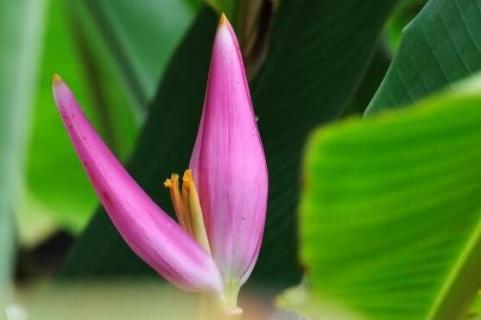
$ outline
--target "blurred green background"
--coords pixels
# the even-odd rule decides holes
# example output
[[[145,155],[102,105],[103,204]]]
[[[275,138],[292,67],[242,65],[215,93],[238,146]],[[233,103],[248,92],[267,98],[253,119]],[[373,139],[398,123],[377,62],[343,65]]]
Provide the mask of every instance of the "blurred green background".
[[[328,0],[143,0],[135,1],[81,0],[0,0],[0,304],[24,303],[30,306],[37,289],[52,279],[148,278],[155,276],[122,242],[101,208],[64,131],[51,97],[51,76],[58,72],[73,90],[87,115],[112,149],[151,196],[166,209],[171,207],[162,184],[163,178],[186,167],[200,115],[212,40],[219,12],[225,12],[235,26],[247,66],[254,103],[270,171],[269,211],[262,251],[248,288],[255,292],[260,289],[267,305],[285,289],[303,282],[308,286],[282,295],[283,304],[310,314],[318,309],[298,297],[305,295],[337,302],[351,315],[332,313],[339,305],[322,308],[331,318],[392,319],[452,319],[461,308],[454,307],[474,297],[478,287],[471,270],[481,258],[465,244],[478,235],[478,202],[473,200],[478,189],[477,145],[478,95],[476,80],[466,87],[454,84],[477,73],[481,68],[481,0],[354,0],[347,2]],[[115,286],[101,284],[91,290],[107,301],[112,298]],[[411,201],[434,204],[396,211],[400,204]],[[86,289],[73,287],[65,297],[85,297]],[[435,213],[442,223],[416,223]],[[51,294],[38,294],[53,302],[60,295],[55,287]],[[413,106],[426,112],[404,113],[402,106]],[[393,108],[392,114],[378,120],[375,114]],[[382,240],[397,232],[407,236],[388,241]],[[119,286],[132,294],[143,290]],[[40,310],[57,307],[40,302]],[[422,181],[440,181],[435,185],[422,185]],[[446,281],[459,270],[456,281]],[[459,106],[462,116],[449,106]],[[431,163],[430,167],[417,167],[421,163]],[[415,241],[429,234],[424,243]],[[303,277],[308,269],[311,279]],[[444,226],[456,226],[455,232]],[[458,259],[462,253],[470,259]]]

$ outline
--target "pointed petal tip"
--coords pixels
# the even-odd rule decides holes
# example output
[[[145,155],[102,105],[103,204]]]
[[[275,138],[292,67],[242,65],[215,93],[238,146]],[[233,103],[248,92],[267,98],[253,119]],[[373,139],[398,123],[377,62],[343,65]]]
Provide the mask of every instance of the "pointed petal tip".
[[[218,27],[221,28],[219,27],[225,26],[229,26],[230,24],[230,22],[225,14],[226,13],[222,13],[220,18]]]
[[[220,17],[217,29],[217,34],[222,33],[222,31],[229,31],[230,33],[234,33],[233,27],[232,26],[229,20],[225,14],[223,12]]]
[[[231,24],[226,15],[222,13],[218,25],[216,33],[215,42],[220,46],[221,50],[229,50],[236,47],[238,51],[238,45],[239,46],[236,34]]]
[[[52,77],[52,87],[54,100],[58,110],[62,113],[62,110],[69,109],[73,107],[73,103],[71,103],[72,97],[71,93],[68,87],[64,81],[58,73],[54,73]]]
[[[63,80],[59,74],[55,73],[54,73],[52,77],[52,84],[55,86],[63,84]]]

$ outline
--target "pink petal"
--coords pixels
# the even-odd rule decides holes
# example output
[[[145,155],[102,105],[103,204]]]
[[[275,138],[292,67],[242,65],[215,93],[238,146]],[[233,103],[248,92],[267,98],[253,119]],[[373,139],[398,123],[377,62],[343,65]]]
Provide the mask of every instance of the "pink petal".
[[[54,92],[55,100],[66,128],[78,155],[97,193],[111,220],[123,238],[134,252],[161,275],[178,287],[191,291],[206,291],[218,293],[222,292],[221,278],[218,270],[213,260],[179,225],[157,206],[129,175],[94,130],[82,112],[70,90],[58,76],[54,76]]]
[[[224,16],[220,22],[213,49],[203,113],[197,138],[190,164],[197,184],[210,242],[214,257],[225,279],[230,280],[237,279],[242,284],[248,277],[257,259],[262,239],[265,221],[267,200],[268,180],[266,161],[253,109],[241,53],[232,27]]]

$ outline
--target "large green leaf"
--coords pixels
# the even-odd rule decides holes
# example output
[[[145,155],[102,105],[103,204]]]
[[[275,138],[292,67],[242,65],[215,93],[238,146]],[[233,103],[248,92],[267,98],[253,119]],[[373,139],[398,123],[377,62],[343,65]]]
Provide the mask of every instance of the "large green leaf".
[[[0,42],[2,46],[0,53],[0,95],[1,99],[0,112],[0,248],[0,313],[4,312],[3,308],[11,275],[11,265],[13,254],[14,222],[12,212],[18,208],[20,197],[19,183],[21,170],[23,169],[23,157],[29,118],[30,108],[34,88],[40,42],[43,26],[43,9],[44,1],[0,1]]]
[[[363,120],[355,119],[318,131],[313,135],[308,148],[305,171],[305,191],[301,206],[302,258],[308,267],[310,283],[318,301],[344,308],[360,319],[409,319],[450,320],[463,319],[481,284],[481,188],[481,98],[479,81],[474,90],[462,94],[451,92],[425,100],[410,108]]]
[[[103,36],[122,71],[127,82],[127,87],[137,101],[140,107],[145,107],[154,95],[162,74],[171,56],[179,42],[193,20],[198,7],[198,0],[153,0],[131,1],[85,0],[83,2],[101,29]]]
[[[420,98],[437,91],[481,69],[481,38],[478,34],[481,29],[481,0],[430,0],[424,7],[415,19],[408,25],[403,34],[400,45],[392,64],[384,80],[369,107],[366,113],[370,114],[382,109],[405,105],[413,102]]]
[[[359,83],[375,48],[380,30],[395,1],[356,0],[347,4],[332,0],[313,1],[285,0],[281,4],[273,28],[269,52],[265,63],[251,85],[254,103],[267,155],[271,186],[268,216],[264,242],[259,261],[253,275],[254,283],[265,282],[278,286],[284,286],[296,282],[300,275],[297,259],[296,210],[300,182],[298,169],[304,141],[309,131],[318,124],[334,120],[342,114]],[[160,183],[173,172],[180,172],[186,167],[194,141],[202,106],[210,50],[217,17],[207,9],[202,12],[176,54],[166,73],[135,151],[129,165],[130,171],[151,196],[166,209],[170,207],[168,195]],[[126,247],[113,228],[103,212],[99,212],[71,254],[63,274],[67,276],[90,276],[124,274],[132,275],[145,273],[147,269]]]

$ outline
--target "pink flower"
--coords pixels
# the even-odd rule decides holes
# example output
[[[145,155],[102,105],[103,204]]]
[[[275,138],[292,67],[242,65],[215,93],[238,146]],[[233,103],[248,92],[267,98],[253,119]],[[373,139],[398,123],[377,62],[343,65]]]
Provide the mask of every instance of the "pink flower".
[[[252,105],[241,54],[233,29],[224,15],[220,21],[214,43],[203,112],[189,169],[185,172],[181,182],[179,176],[173,174],[164,184],[170,191],[177,217],[178,224],[155,204],[129,175],[97,134],[81,111],[71,92],[59,76],[54,76],[53,84],[55,100],[73,144],[100,199],[114,225],[132,250],[161,275],[175,285],[187,290],[216,293],[228,308],[236,308],[238,290],[251,273],[259,253],[265,221],[268,185],[266,161]]]

